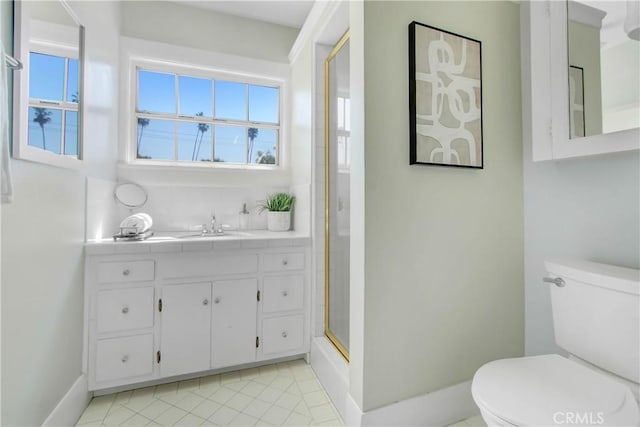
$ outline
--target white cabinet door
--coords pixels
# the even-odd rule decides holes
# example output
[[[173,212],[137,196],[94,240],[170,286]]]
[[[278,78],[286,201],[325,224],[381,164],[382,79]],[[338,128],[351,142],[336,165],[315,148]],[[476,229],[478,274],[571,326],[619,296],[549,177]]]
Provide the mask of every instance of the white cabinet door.
[[[161,351],[160,372],[163,377],[210,369],[211,317],[211,283],[193,283],[189,284],[166,285],[162,287],[161,336]]]
[[[211,363],[213,368],[235,365],[256,361],[256,345],[257,335],[256,331],[257,303],[257,279],[252,279],[240,280],[216,281],[213,285],[212,337],[211,350]]]

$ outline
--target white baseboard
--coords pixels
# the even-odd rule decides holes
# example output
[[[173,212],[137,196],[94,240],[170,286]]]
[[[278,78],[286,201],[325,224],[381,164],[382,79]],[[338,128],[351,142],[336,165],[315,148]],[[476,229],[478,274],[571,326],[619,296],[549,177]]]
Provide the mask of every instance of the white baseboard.
[[[447,388],[392,404],[363,413],[350,395],[348,396],[344,419],[345,426],[417,426],[426,427],[445,426],[470,417],[479,414],[479,410],[473,401],[471,394],[471,380]]]
[[[364,415],[361,409],[355,401],[350,394],[347,394],[345,401],[345,412],[343,416],[343,421],[345,426],[350,427],[355,427],[362,426],[363,416]]]
[[[479,414],[479,410],[473,400],[471,393],[471,380],[450,387],[402,401],[364,413],[362,417],[361,426],[444,426]]]
[[[78,378],[42,424],[43,427],[66,426],[74,426],[88,405],[92,395],[88,392],[88,383],[86,375],[83,374]]]
[[[342,418],[345,425],[350,427],[369,426],[444,426],[479,414],[479,410],[473,400],[471,393],[471,381],[462,383],[430,393],[408,399],[363,413],[361,409],[349,393],[348,365],[341,357],[325,337],[317,337],[312,340],[311,351],[311,365],[317,376]]]

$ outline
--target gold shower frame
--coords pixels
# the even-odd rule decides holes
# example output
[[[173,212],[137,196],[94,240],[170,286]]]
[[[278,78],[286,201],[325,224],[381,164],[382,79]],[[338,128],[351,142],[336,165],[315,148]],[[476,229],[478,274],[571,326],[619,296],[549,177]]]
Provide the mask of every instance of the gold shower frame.
[[[347,349],[331,331],[329,325],[329,274],[330,262],[329,255],[330,251],[329,234],[329,202],[330,198],[329,181],[330,164],[329,166],[330,154],[330,107],[329,66],[331,61],[348,41],[351,33],[348,30],[339,40],[325,60],[324,67],[324,89],[325,107],[324,111],[325,149],[325,215],[325,283],[324,330],[327,337],[348,363],[349,359],[349,353]]]

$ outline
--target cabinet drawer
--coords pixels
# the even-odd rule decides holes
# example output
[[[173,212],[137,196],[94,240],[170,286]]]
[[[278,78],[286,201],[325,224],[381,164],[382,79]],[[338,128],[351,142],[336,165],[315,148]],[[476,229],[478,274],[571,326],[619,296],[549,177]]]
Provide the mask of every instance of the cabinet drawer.
[[[211,252],[192,252],[187,254],[178,254],[170,259],[162,260],[158,266],[158,277],[164,279],[181,279],[195,277],[215,276],[237,274],[252,274],[258,272],[258,255],[254,253],[245,254],[229,255],[212,254]]]
[[[98,281],[101,283],[119,283],[126,282],[149,281],[154,279],[155,262],[151,260],[144,260],[142,261],[116,262],[103,262],[98,265]]]
[[[303,309],[304,283],[304,276],[300,275],[294,275],[290,276],[273,276],[265,277],[263,281],[263,313],[271,313],[281,311],[299,310]]]
[[[278,271],[302,270],[305,265],[305,258],[304,253],[281,253],[277,254],[265,254],[263,260],[263,268],[265,272]]]
[[[130,377],[135,377],[152,374],[153,368],[153,334],[145,334],[127,337],[98,340],[96,351],[96,382],[101,382]]]
[[[97,328],[99,333],[114,331],[148,328],[153,326],[154,309],[154,287],[144,287],[142,288],[120,289],[106,290],[98,292],[97,297]]]
[[[303,343],[304,320],[302,315],[289,316],[265,319],[262,324],[263,328],[263,346],[262,350],[264,354],[270,354],[286,352],[302,347]]]

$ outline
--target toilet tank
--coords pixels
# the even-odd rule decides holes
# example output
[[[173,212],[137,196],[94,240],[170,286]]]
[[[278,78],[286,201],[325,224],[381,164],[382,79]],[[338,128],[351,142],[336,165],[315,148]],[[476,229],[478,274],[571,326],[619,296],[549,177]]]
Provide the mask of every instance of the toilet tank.
[[[545,261],[546,270],[551,278],[562,278],[566,284],[562,287],[550,283],[555,340],[558,345],[568,352],[596,366],[636,383],[640,383],[640,270],[626,268],[580,260]]]

